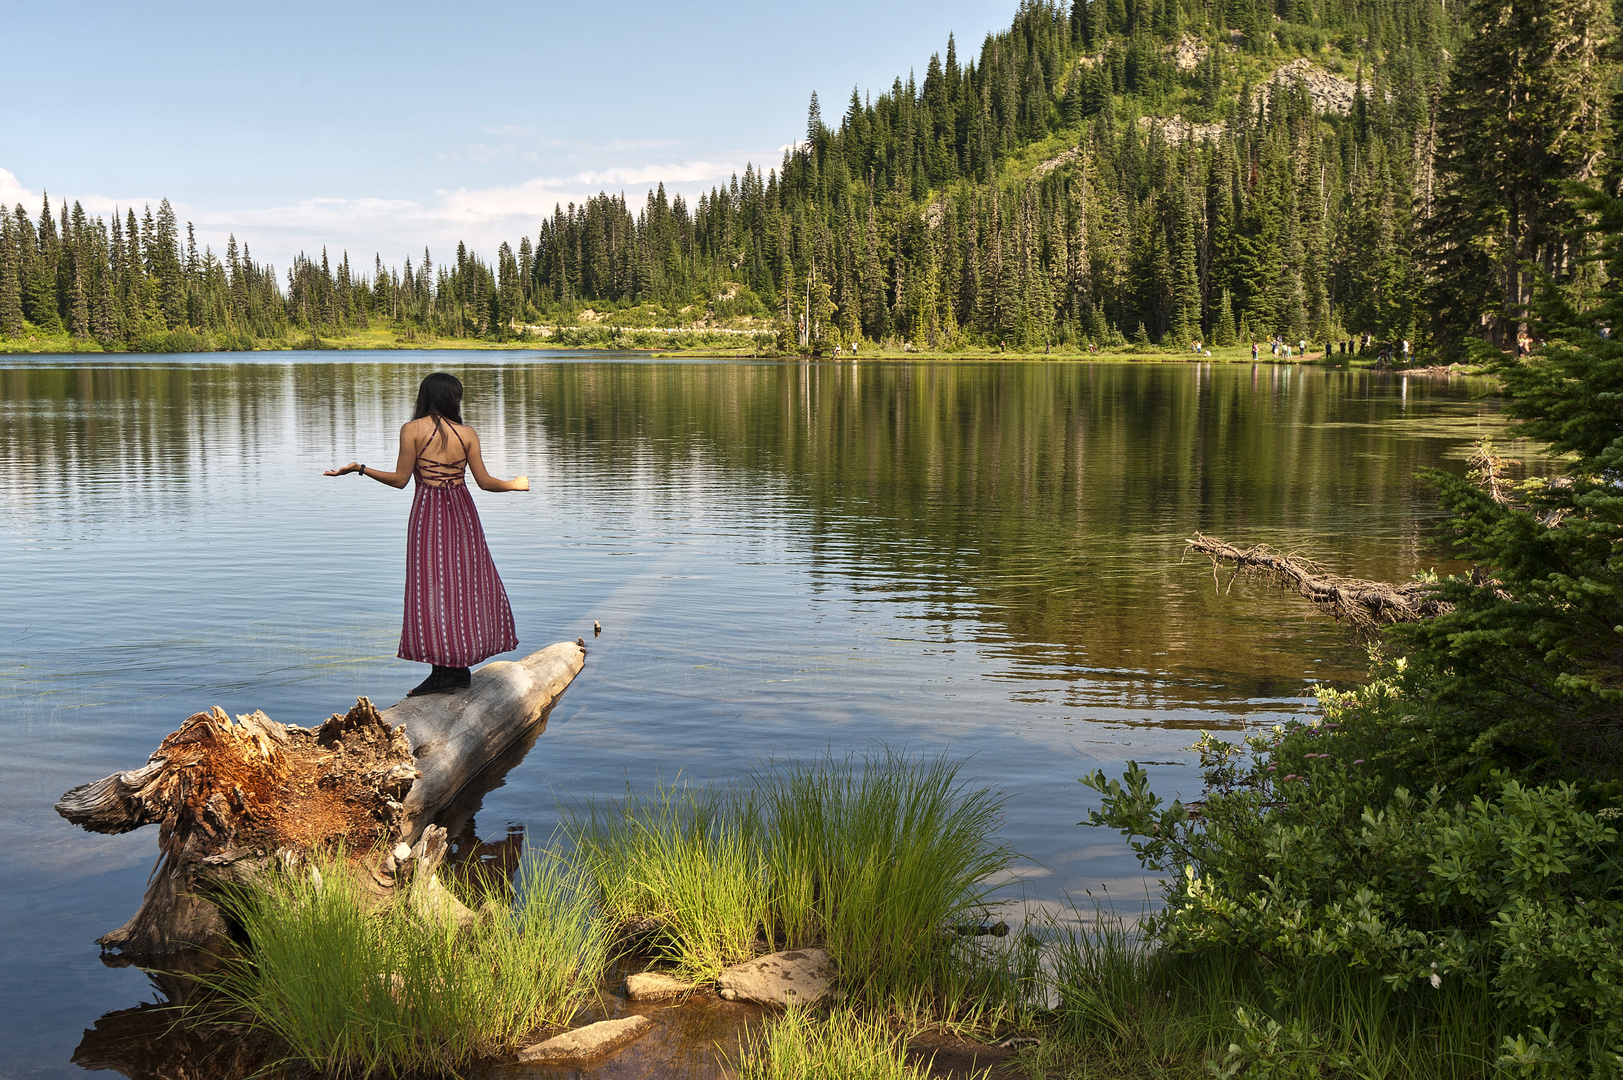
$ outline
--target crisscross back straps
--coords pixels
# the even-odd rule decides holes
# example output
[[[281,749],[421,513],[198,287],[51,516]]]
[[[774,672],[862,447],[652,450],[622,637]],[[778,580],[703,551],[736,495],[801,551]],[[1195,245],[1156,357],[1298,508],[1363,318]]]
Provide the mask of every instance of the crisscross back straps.
[[[450,431],[464,451],[464,457],[460,462],[452,463],[441,462],[425,457],[420,453],[414,465],[414,472],[420,482],[433,486],[455,486],[463,483],[468,460],[467,447],[456,430],[455,425],[451,425]],[[443,430],[440,415],[431,413],[436,432],[425,444],[425,450]]]

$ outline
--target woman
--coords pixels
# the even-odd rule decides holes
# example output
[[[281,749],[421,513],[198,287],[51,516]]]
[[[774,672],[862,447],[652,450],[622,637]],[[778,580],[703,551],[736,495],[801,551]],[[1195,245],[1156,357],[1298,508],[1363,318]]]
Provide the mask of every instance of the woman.
[[[470,667],[492,655],[514,649],[518,645],[509,601],[488,550],[479,517],[463,478],[467,469],[483,491],[529,491],[526,475],[507,482],[491,476],[483,463],[478,434],[461,420],[462,383],[453,376],[439,371],[426,377],[420,386],[413,419],[401,427],[397,468],[391,472],[354,462],[323,474],[335,477],[355,472],[400,489],[415,475],[417,483],[408,529],[404,619],[398,656],[433,665],[431,674],[407,696],[450,692],[471,685]]]

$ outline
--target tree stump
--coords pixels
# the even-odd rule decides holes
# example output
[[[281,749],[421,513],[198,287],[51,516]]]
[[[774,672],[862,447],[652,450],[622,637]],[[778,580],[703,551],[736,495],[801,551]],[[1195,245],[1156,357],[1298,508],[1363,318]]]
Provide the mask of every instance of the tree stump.
[[[445,830],[433,827],[433,817],[493,760],[538,723],[584,665],[585,647],[563,641],[515,662],[496,662],[474,672],[470,688],[451,694],[408,698],[380,712],[365,698],[313,729],[277,723],[259,711],[232,719],[218,708],[191,716],[163,741],[144,766],[71,789],[56,805],[57,813],[90,831],[117,834],[155,823],[160,826],[160,857],[139,910],[126,925],[99,938],[98,943],[138,962],[209,944],[229,935],[229,927],[209,896],[222,888],[250,883],[276,860],[289,864],[342,844],[355,867],[382,893],[412,880],[422,904],[455,903],[433,876],[446,853]]]

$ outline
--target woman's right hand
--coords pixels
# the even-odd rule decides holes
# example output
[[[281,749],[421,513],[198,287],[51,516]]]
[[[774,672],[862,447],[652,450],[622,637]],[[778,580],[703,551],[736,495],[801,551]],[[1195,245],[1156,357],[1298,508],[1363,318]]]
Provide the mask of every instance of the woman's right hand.
[[[516,491],[530,491],[529,477],[522,475],[515,478],[512,489]]]

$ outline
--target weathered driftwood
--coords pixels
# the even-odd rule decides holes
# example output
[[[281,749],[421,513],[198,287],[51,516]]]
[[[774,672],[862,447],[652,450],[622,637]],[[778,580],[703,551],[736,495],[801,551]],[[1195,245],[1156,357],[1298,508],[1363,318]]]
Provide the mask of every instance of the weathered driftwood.
[[[1431,618],[1450,610],[1451,606],[1437,597],[1434,584],[1417,581],[1395,584],[1348,578],[1328,573],[1322,566],[1300,556],[1277,552],[1263,544],[1243,549],[1221,540],[1198,534],[1186,542],[1185,554],[1192,552],[1207,555],[1212,561],[1215,580],[1218,563],[1232,563],[1238,572],[1256,573],[1291,586],[1297,593],[1336,618],[1349,622],[1356,631],[1368,633],[1383,625]]]
[[[495,662],[475,672],[471,688],[452,694],[405,699],[382,712],[382,721],[392,726],[403,726],[410,743],[411,754],[420,775],[404,798],[403,832],[414,843],[425,825],[494,758],[531,728],[583,667],[585,648],[576,642],[562,642],[517,662]]]
[[[492,663],[474,673],[471,687],[455,694],[410,698],[380,713],[366,698],[314,729],[282,725],[257,712],[233,720],[218,708],[188,718],[141,767],[74,788],[55,805],[59,814],[91,831],[119,834],[151,823],[160,825],[160,858],[139,911],[127,924],[98,940],[134,959],[169,954],[227,935],[228,926],[208,895],[226,886],[251,882],[275,860],[293,863],[313,851],[342,843],[381,892],[409,883],[420,905],[443,910],[456,903],[433,875],[446,853],[446,830],[433,827],[434,816],[491,762],[535,725],[583,666],[585,649],[566,641],[518,661]]]

